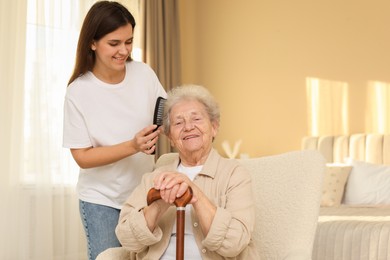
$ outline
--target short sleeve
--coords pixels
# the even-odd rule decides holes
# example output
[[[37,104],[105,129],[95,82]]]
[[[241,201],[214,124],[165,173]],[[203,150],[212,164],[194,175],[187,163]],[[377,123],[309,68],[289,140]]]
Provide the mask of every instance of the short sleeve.
[[[64,107],[64,115],[63,138],[63,147],[68,148],[82,148],[91,147],[92,145],[88,132],[84,118],[82,114],[76,106],[69,98],[65,98]]]

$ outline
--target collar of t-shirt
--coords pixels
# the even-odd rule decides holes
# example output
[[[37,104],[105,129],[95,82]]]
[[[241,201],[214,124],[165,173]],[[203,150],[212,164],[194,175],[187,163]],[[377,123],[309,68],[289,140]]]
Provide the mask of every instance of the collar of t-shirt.
[[[177,168],[178,172],[185,174],[193,181],[196,175],[201,172],[203,165],[195,166],[190,167],[184,166],[180,163]]]

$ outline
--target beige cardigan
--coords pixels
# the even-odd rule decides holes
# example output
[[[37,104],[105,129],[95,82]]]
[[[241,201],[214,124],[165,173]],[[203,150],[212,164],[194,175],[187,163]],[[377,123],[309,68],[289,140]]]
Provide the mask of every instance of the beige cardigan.
[[[252,188],[251,177],[247,170],[236,161],[223,158],[213,149],[210,153],[201,173],[195,178],[194,182],[217,207],[217,211],[208,234],[205,238],[199,226],[197,217],[191,211],[193,232],[199,249],[203,259],[258,259],[257,253],[252,240],[252,234],[255,223],[255,207]],[[157,173],[164,171],[175,171],[179,163],[179,157],[171,164],[157,168],[154,172],[145,174],[140,185],[134,191],[123,206],[120,216],[119,223],[116,229],[116,233],[123,247],[131,251],[131,259],[146,259],[155,260],[161,257],[168,245],[171,233],[176,217],[175,207],[171,207],[164,215],[159,222],[153,233],[148,229],[142,210],[146,205],[146,199],[147,193],[152,186],[152,180]]]

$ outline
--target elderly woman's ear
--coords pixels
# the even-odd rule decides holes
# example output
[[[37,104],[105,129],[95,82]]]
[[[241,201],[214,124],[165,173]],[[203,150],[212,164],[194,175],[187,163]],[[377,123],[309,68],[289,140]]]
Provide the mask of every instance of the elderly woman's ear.
[[[163,133],[165,133],[165,129],[164,125],[162,125],[158,128],[160,128],[160,132]]]
[[[213,137],[216,138],[214,137],[218,134],[219,128],[219,123],[215,121],[213,123],[212,121],[213,129],[214,133],[213,131]]]

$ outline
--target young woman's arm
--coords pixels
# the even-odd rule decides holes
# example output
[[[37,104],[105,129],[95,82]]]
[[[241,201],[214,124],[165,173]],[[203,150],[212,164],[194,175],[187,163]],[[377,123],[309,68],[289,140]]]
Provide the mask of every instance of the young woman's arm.
[[[132,140],[127,141],[114,145],[110,146],[98,147],[92,147],[77,149],[70,149],[73,157],[79,166],[79,167],[84,169],[89,168],[102,166],[110,164],[137,153],[139,152],[143,152],[146,154],[152,154],[155,149],[156,149],[155,145],[158,139],[158,135],[160,134],[160,128],[153,132],[153,130],[158,126],[152,125],[145,128],[138,132]]]

